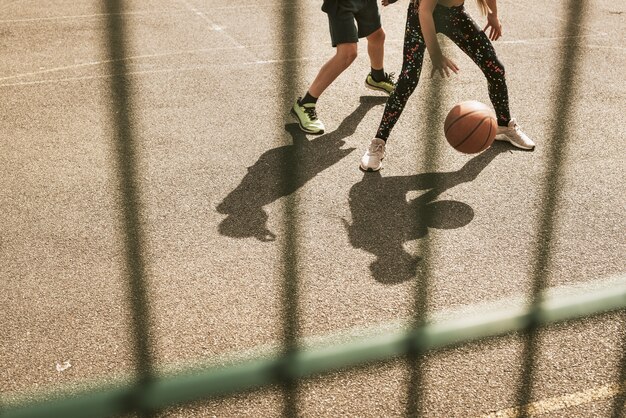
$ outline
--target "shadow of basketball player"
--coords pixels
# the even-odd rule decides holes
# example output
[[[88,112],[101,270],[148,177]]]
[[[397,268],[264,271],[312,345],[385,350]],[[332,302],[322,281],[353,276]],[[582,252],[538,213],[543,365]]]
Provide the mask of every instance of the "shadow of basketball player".
[[[409,176],[381,177],[380,172],[364,174],[362,181],[352,187],[349,196],[349,201],[352,217],[352,224],[344,220],[352,246],[374,254],[378,258],[369,266],[376,281],[387,284],[395,284],[414,278],[419,258],[410,254],[404,249],[403,243],[427,236],[429,228],[444,229],[455,229],[467,225],[474,217],[473,209],[467,204],[451,200],[434,201],[441,193],[459,184],[473,181],[484,168],[499,154],[511,148],[497,142],[492,147],[468,161],[459,171],[444,173],[426,173]],[[419,197],[407,201],[407,192],[425,190]]]
[[[345,144],[343,139],[353,134],[363,117],[375,106],[386,103],[386,97],[362,96],[358,107],[345,119],[335,131],[318,137],[310,141],[295,123],[285,125],[285,129],[292,138],[293,144],[272,149],[264,153],[253,166],[248,167],[248,171],[236,189],[229,193],[217,207],[217,212],[228,215],[220,224],[218,230],[222,235],[238,238],[253,237],[261,241],[273,241],[277,236],[266,227],[268,216],[263,207],[297,190],[318,174],[339,161],[352,152],[356,148],[342,148]],[[292,159],[295,177],[284,179],[284,166]]]

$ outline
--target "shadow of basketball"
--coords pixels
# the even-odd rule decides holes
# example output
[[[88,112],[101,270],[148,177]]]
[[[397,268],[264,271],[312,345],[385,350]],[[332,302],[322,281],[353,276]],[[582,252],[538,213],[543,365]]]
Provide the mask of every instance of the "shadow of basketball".
[[[352,246],[376,255],[376,260],[369,266],[374,277],[380,283],[393,284],[403,282],[414,277],[420,258],[410,254],[404,248],[404,243],[422,238],[428,234],[429,229],[453,229],[460,228],[470,223],[474,217],[474,210],[466,203],[450,200],[436,200],[441,193],[459,184],[473,181],[486,166],[499,154],[511,149],[504,144],[496,143],[492,147],[468,161],[460,170],[454,172],[434,173],[425,173],[409,176],[382,177],[380,173],[365,173],[361,181],[350,188],[349,201],[352,218],[352,223],[344,221]],[[413,191],[425,191],[414,199],[407,200],[407,194]]]

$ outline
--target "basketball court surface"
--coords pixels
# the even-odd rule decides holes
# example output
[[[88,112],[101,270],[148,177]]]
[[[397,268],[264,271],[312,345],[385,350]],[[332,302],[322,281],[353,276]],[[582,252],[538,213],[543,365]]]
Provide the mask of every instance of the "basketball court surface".
[[[554,234],[544,271],[550,294],[561,297],[609,286],[626,286],[626,211],[625,137],[626,2],[591,0],[575,38],[564,32],[566,0],[498,1],[505,36],[493,44],[506,69],[512,114],[538,146],[532,153],[498,142],[478,156],[458,153],[444,141],[442,114],[434,137],[427,124],[431,88],[440,89],[442,110],[467,99],[489,103],[485,79],[477,67],[450,42],[441,42],[462,71],[448,80],[429,79],[430,61],[426,59],[420,83],[390,137],[383,171],[364,174],[357,166],[380,121],[386,99],[363,86],[369,67],[365,42],[360,42],[358,59],[321,97],[316,108],[328,131],[320,136],[304,135],[288,112],[296,97],[303,95],[322,64],[334,53],[320,0],[283,1],[149,0],[125,2],[126,57],[113,63],[107,49],[107,14],[100,1],[10,1],[0,2],[0,211],[3,225],[0,240],[0,402],[10,404],[61,391],[73,391],[126,379],[134,370],[129,290],[126,280],[121,194],[114,137],[115,112],[128,112],[135,144],[152,356],[159,371],[170,372],[194,366],[224,364],[279,347],[285,321],[283,255],[287,234],[284,210],[294,203],[298,250],[297,325],[303,344],[323,343],[329,334],[349,340],[380,330],[400,328],[416,315],[415,294],[427,288],[427,317],[433,321],[474,315],[527,303],[546,185],[554,171],[547,151],[554,138],[556,91],[565,44],[576,42],[579,47],[568,133],[562,140]],[[542,330],[532,388],[537,415],[553,417],[610,417],[624,344],[624,315],[609,315]],[[423,415],[429,417],[514,417],[523,339],[513,335],[424,356]],[[300,415],[310,417],[404,417],[408,376],[406,361],[400,360],[303,381],[296,401]],[[280,417],[283,393],[272,389],[166,410],[162,417]],[[385,71],[400,73],[407,0],[401,0],[381,11],[387,34]],[[129,108],[112,110],[111,82],[121,61],[127,69]],[[284,155],[295,151],[299,155],[298,178],[287,192],[281,179]],[[293,17],[293,31],[283,31],[286,9]],[[484,26],[473,0],[466,1],[469,12]],[[428,282],[416,280],[416,270],[429,268]]]

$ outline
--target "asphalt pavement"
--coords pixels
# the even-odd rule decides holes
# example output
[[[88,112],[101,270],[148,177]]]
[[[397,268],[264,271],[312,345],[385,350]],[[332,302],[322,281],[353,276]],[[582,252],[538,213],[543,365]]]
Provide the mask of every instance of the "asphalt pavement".
[[[296,320],[299,336],[310,342],[329,334],[353,335],[355,330],[396,326],[422,314],[430,318],[479,315],[486,310],[528,302],[539,242],[545,239],[546,202],[554,197],[548,261],[541,267],[548,287],[562,297],[607,285],[624,286],[626,252],[625,99],[626,3],[592,0],[574,33],[565,31],[568,1],[498,1],[505,36],[494,45],[506,69],[512,114],[538,146],[530,153],[500,142],[480,155],[462,155],[447,145],[443,136],[444,111],[463,99],[489,103],[484,75],[452,42],[441,41],[462,70],[448,80],[430,79],[426,70],[389,140],[384,169],[377,174],[360,172],[358,162],[380,121],[386,99],[363,86],[369,67],[366,42],[360,42],[358,59],[321,97],[316,108],[328,131],[319,137],[301,133],[288,111],[333,53],[321,1],[128,0],[119,16],[126,28],[125,58],[109,55],[108,12],[96,1],[0,2],[0,211],[3,225],[0,237],[0,402],[12,403],[66,390],[72,391],[132,376],[135,364],[131,307],[139,295],[128,285],[124,201],[114,123],[126,117],[135,155],[141,253],[146,283],[148,341],[156,369],[169,371],[202,364],[217,364],[280,345],[285,324]],[[540,336],[531,401],[539,415],[550,417],[609,417],[624,339],[624,316],[612,314],[544,330]],[[431,354],[423,358],[419,393],[423,417],[515,416],[524,339],[512,336]],[[292,402],[303,417],[389,417],[406,415],[411,368],[400,360],[305,381]],[[271,389],[169,410],[165,417],[270,417],[282,415],[284,400],[280,389]],[[385,70],[400,73],[407,0],[381,10],[386,37]],[[564,85],[572,91],[571,112],[559,121],[559,74],[569,44],[578,47],[575,72]],[[294,310],[285,309],[285,253],[297,257],[297,292],[290,295]],[[128,103],[119,110],[111,94],[119,69],[125,69]],[[298,173],[289,183],[283,177],[287,155],[297,155]],[[440,91],[440,110],[431,117],[430,94]],[[416,311],[416,296],[425,289],[428,301]],[[467,1],[467,9],[483,24],[473,1]],[[285,210],[293,210],[295,224],[285,219]],[[286,19],[295,30],[283,30]],[[417,272],[429,270],[426,281]]]

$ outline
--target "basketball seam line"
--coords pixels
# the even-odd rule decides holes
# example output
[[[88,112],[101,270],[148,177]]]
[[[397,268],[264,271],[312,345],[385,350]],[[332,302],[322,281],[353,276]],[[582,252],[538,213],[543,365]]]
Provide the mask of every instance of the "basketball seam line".
[[[474,110],[470,112],[464,114],[460,116],[452,122],[444,132],[445,133],[446,133],[450,130],[452,126],[458,122],[460,120],[475,113],[485,111],[482,109],[478,109],[480,110]]]
[[[486,121],[484,120],[490,119],[490,116],[487,116],[483,118],[480,123],[476,125],[476,126],[464,139],[454,146],[456,148],[462,145],[466,140],[470,138],[473,133]],[[491,133],[491,125],[489,128]]]

